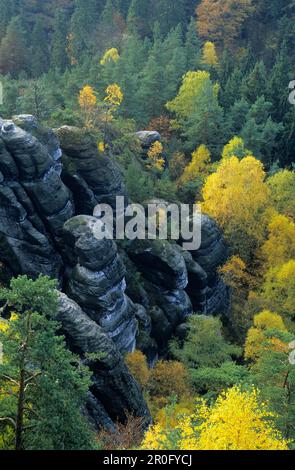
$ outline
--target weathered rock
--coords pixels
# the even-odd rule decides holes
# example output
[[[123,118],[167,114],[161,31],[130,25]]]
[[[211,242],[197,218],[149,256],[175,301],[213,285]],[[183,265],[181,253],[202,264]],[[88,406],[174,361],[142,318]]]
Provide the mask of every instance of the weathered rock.
[[[53,159],[56,163],[56,168],[59,173],[61,172],[61,161],[62,153],[59,141],[57,137],[54,133],[52,129],[40,125],[35,117],[31,115],[18,115],[13,117],[13,122],[19,127],[23,129],[27,132],[31,134],[35,137],[47,148],[48,152]]]
[[[59,278],[63,268],[62,258],[57,247],[60,241],[60,232],[65,221],[75,213],[71,202],[69,190],[64,186],[56,169],[56,162],[48,149],[50,138],[45,146],[33,136],[17,126],[11,121],[2,121],[0,133],[0,170],[2,175],[0,179],[1,231],[0,237],[1,257],[16,275],[25,273],[35,278],[40,273]]]
[[[65,157],[66,166],[64,179],[72,190],[74,195],[74,199],[81,213],[89,214],[89,209],[95,200],[92,212],[96,204],[106,203],[110,205],[115,209],[117,196],[124,196],[127,204],[126,192],[120,169],[110,157],[100,154],[97,148],[97,144],[94,138],[86,132],[77,128],[68,126],[64,126],[56,131],[61,143],[61,147]]]
[[[151,145],[157,141],[161,141],[162,140],[161,136],[158,132],[154,131],[140,131],[135,134],[138,139],[139,139],[141,144],[143,148],[148,149]]]
[[[109,239],[98,240],[93,233],[97,221],[94,217],[81,215],[69,220],[64,227],[64,235],[70,249],[70,261],[73,267],[68,274],[68,279],[66,283],[66,291],[70,298],[74,299],[93,320],[100,325],[113,340],[119,349],[123,351],[131,351],[135,348],[137,328],[135,317],[136,308],[133,303],[125,294],[126,285],[125,280],[125,268],[121,259],[118,254],[115,243]]]
[[[186,251],[181,250],[182,255],[185,261],[188,273],[188,285],[186,291],[192,301],[193,309],[195,313],[199,312],[203,312],[207,309],[206,301],[207,303],[208,287],[208,278],[207,274],[201,266],[195,261],[190,253]]]
[[[134,240],[127,249],[128,254],[144,277],[155,285],[159,285],[171,290],[176,289],[186,289],[188,282],[187,269],[183,258],[176,247],[164,240]]]
[[[118,351],[114,344],[98,324],[91,320],[82,310],[77,303],[70,299],[64,294],[60,294],[59,309],[57,318],[61,323],[68,340],[72,346],[73,350],[77,351],[83,357],[87,353],[92,353],[97,354],[97,358],[88,360],[88,364],[93,373],[91,392],[88,402],[88,410],[91,416],[95,419],[96,425],[106,425],[111,426],[111,422],[106,418],[110,417],[113,422],[126,420],[126,411],[143,418],[147,425],[150,421],[150,415],[146,404],[143,398],[140,387],[131,374],[125,364],[121,355]]]
[[[136,344],[147,356],[149,363],[153,364],[157,357],[166,353],[169,340],[175,335],[183,339],[186,330],[185,321],[194,311],[210,314],[227,312],[228,290],[216,272],[226,259],[227,251],[221,232],[213,221],[206,216],[202,217],[202,244],[200,250],[190,254],[168,241],[137,241],[130,243],[126,254],[124,243],[119,255],[115,242],[108,240],[97,240],[93,231],[97,220],[92,216],[94,207],[100,203],[106,203],[115,208],[116,196],[126,196],[122,175],[112,158],[100,154],[94,139],[84,131],[68,126],[59,129],[55,135],[52,130],[40,127],[33,116],[23,115],[14,117],[14,122],[0,120],[0,260],[7,275],[26,274],[34,278],[41,273],[60,280],[60,285],[68,295],[61,294],[59,316],[71,348],[84,358],[87,352],[99,353],[98,358],[89,362],[93,373],[93,384],[89,396],[86,412],[90,420],[111,430],[115,421],[125,419],[125,411],[150,419],[141,391],[124,364],[120,351],[132,351]],[[154,142],[162,138],[158,133],[142,132],[139,137],[145,150]],[[66,167],[62,173],[61,160]],[[62,154],[58,136],[61,140]]]
[[[167,349],[167,345],[173,334],[173,329],[166,316],[163,311],[158,307],[154,306],[149,312],[152,320],[152,331],[151,335],[155,340],[157,342],[158,350],[161,355],[165,354]]]
[[[152,317],[153,328],[152,331],[152,337],[157,341],[160,351],[163,353],[178,324],[184,322],[187,316],[193,313],[192,304],[185,290],[188,284],[188,274],[186,264],[183,256],[178,246],[162,240],[136,240],[131,243],[127,249],[128,254],[145,280],[144,285],[150,301],[150,305],[160,307]],[[163,335],[162,340],[156,331],[161,331]],[[165,329],[165,334],[163,334],[163,324]]]
[[[193,258],[206,271],[209,281],[211,277],[215,277],[217,268],[224,264],[228,257],[228,248],[224,239],[221,231],[214,220],[205,215],[202,215],[201,236],[201,245],[199,249],[192,253]]]
[[[228,289],[218,274],[218,268],[222,266],[226,261],[228,257],[228,248],[224,239],[221,231],[213,220],[207,216],[202,215],[202,238],[200,250],[191,253],[194,259],[203,269],[206,272],[208,280],[208,287],[206,295],[206,305],[204,311],[207,315],[222,314],[226,315],[229,307],[229,293]]]

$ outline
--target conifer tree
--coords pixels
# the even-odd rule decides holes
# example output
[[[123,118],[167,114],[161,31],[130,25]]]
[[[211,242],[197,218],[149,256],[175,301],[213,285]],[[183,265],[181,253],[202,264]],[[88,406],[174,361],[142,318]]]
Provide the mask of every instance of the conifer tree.
[[[64,10],[57,10],[54,20],[53,29],[52,49],[51,54],[51,65],[53,68],[63,72],[69,64],[69,58],[67,53],[68,41],[68,36],[67,25],[66,14]]]
[[[196,70],[200,67],[201,51],[201,44],[196,31],[194,18],[191,18],[186,34],[185,41],[185,49],[187,62],[186,63],[186,70]]]
[[[249,102],[254,103],[260,97],[266,95],[268,87],[266,67],[263,61],[256,62],[254,69],[250,73],[244,80],[242,85],[243,95]]]
[[[31,56],[32,54],[31,65],[31,73],[35,78],[47,72],[50,64],[49,56],[48,41],[48,36],[47,36],[43,21],[39,17],[35,24],[32,34],[32,49]]]
[[[23,28],[22,22],[20,17],[13,17],[8,26],[6,36],[1,40],[0,53],[0,73],[6,74],[10,73],[13,78],[17,77],[21,71],[25,71],[27,67],[28,63],[27,58],[27,51],[25,37],[25,32]]]
[[[2,40],[6,33],[6,29],[12,18],[12,17],[16,15],[18,11],[18,0],[13,0],[9,1],[5,0],[0,0],[0,9],[1,13],[0,20],[0,41]]]
[[[88,388],[90,384],[90,373],[66,347],[63,336],[56,336],[60,325],[55,321],[58,305],[58,295],[53,281],[41,276],[35,281],[23,276],[11,281],[10,289],[1,289],[0,296],[14,312],[9,321],[1,321],[0,326],[1,341],[4,345],[5,357],[0,369],[0,385],[1,389],[0,408],[0,433],[8,434],[10,442],[6,446],[18,450],[60,450],[89,449],[93,447],[92,434],[86,420],[82,417],[81,408],[86,402]]]
[[[138,34],[143,37],[150,31],[149,22],[149,3],[144,0],[132,0],[130,6],[128,13],[127,21],[127,25],[130,32]]]

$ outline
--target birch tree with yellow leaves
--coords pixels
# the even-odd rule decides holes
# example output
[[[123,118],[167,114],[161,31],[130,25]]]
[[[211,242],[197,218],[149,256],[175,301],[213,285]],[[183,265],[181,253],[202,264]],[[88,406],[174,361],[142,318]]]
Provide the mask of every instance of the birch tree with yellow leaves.
[[[201,400],[197,404],[194,415],[180,416],[174,429],[169,426],[163,427],[159,424],[152,426],[146,434],[142,445],[142,449],[155,450],[270,450],[288,450],[288,443],[274,425],[274,414],[269,411],[267,404],[261,401],[259,392],[255,389],[244,391],[236,386],[221,394],[212,406]]]

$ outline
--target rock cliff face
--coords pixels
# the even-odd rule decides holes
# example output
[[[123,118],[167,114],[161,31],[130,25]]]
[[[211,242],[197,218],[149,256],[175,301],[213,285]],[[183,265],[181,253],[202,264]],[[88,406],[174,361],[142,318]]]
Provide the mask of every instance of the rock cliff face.
[[[93,217],[81,215],[71,219],[64,225],[64,233],[68,248],[69,269],[65,280],[65,289],[70,298],[74,299],[83,309],[91,319],[100,325],[121,351],[131,351],[135,349],[137,326],[135,318],[135,307],[133,303],[125,294],[126,283],[125,278],[125,267],[117,251],[116,244],[111,240],[98,240],[93,233],[93,228],[97,220]]]
[[[89,393],[88,414],[96,426],[102,425],[111,428],[116,419],[124,420],[126,410],[149,421],[149,413],[140,388],[124,364],[122,353],[138,347],[146,353],[151,363],[166,351],[168,342],[172,336],[182,331],[181,326],[193,312],[212,314],[226,312],[227,292],[215,271],[226,257],[226,249],[220,233],[214,222],[204,216],[202,223],[203,239],[201,249],[191,254],[182,250],[180,246],[164,241],[135,241],[118,250],[116,243],[110,240],[97,240],[92,230],[96,222],[92,212],[98,203],[108,203],[115,209],[116,196],[127,196],[121,172],[112,159],[98,153],[95,141],[81,130],[65,126],[55,132],[39,127],[33,116],[17,116],[11,121],[0,121],[0,260],[10,275],[26,274],[33,277],[43,274],[58,279],[60,288],[60,304],[59,317],[71,348],[83,357],[88,352],[101,354],[89,364],[93,374],[93,384]]]

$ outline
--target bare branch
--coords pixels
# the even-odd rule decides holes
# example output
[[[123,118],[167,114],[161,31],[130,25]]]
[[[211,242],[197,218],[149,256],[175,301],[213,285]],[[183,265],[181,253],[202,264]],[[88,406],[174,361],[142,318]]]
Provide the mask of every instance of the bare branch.
[[[0,378],[1,377],[7,380],[8,380],[18,386],[19,386],[19,382],[16,381],[16,380],[9,376],[4,374],[0,374]]]

